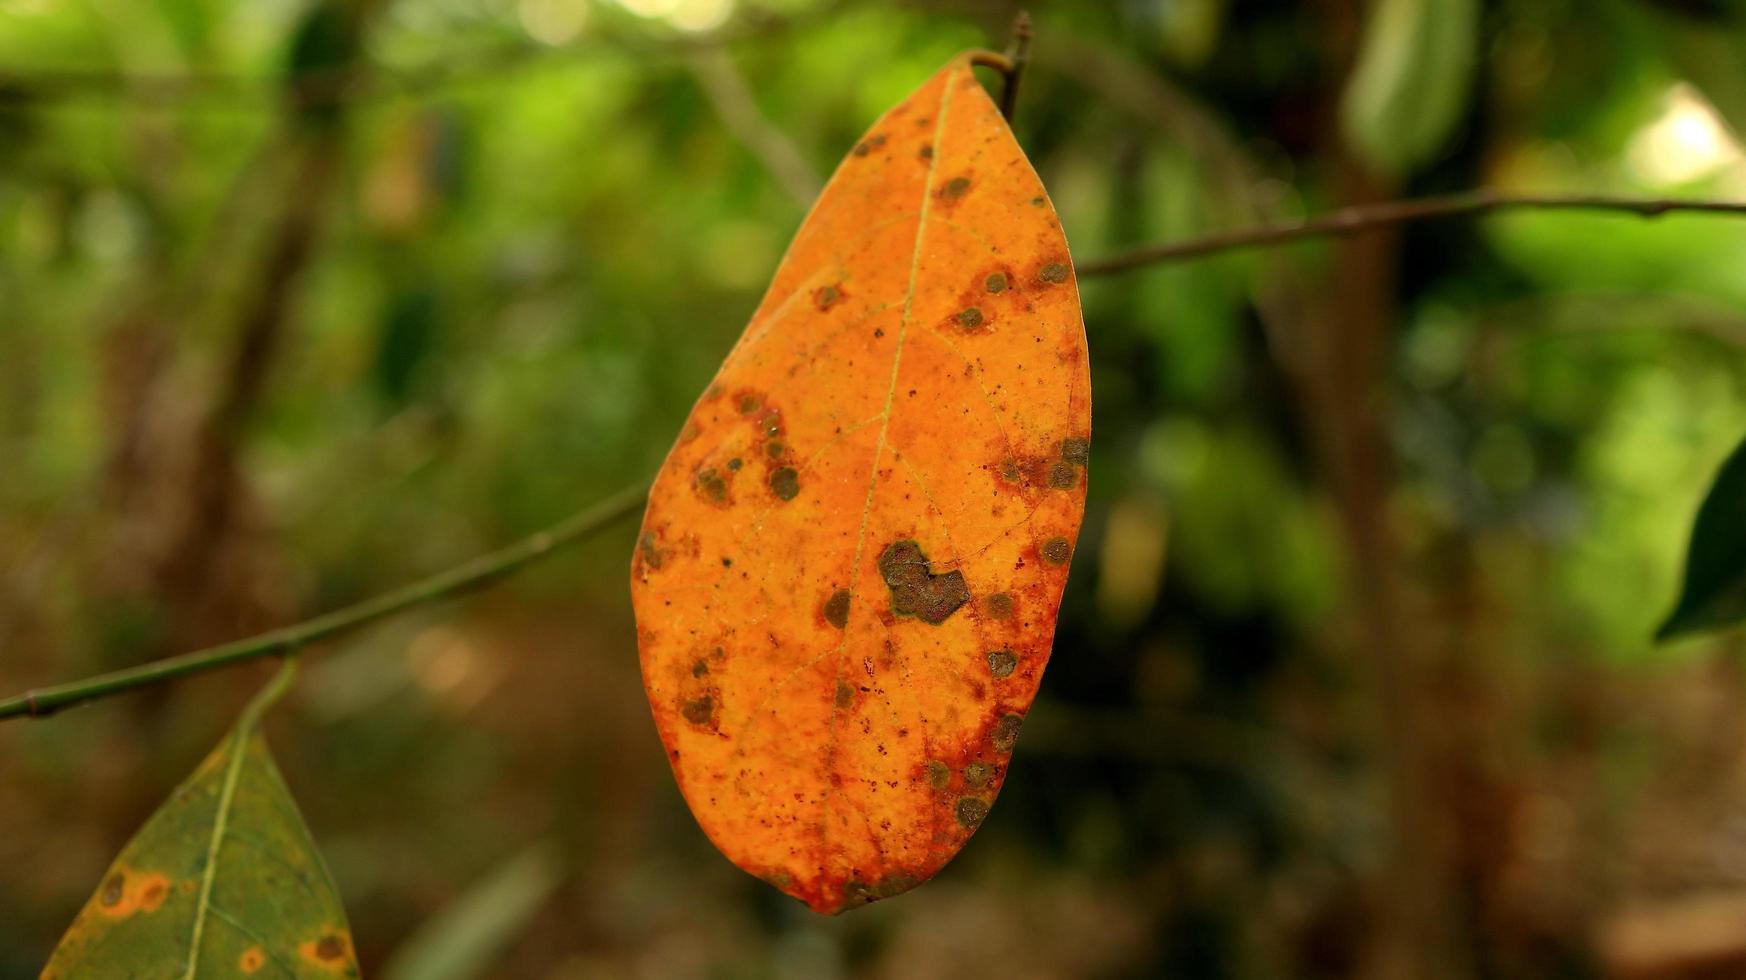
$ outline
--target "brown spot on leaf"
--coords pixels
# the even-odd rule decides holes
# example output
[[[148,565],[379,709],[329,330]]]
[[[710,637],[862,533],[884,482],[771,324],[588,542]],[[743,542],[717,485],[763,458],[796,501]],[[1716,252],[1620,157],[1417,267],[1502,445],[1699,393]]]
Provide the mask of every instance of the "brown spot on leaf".
[[[338,933],[326,933],[315,940],[302,943],[298,949],[303,960],[327,971],[337,973],[347,969],[352,963],[352,954],[348,937]]]
[[[107,877],[99,891],[98,899],[100,905],[106,908],[113,908],[121,904],[125,896],[126,880],[125,874],[121,872],[116,872]]]
[[[956,314],[954,318],[960,328],[966,330],[975,329],[983,324],[984,320],[982,311],[976,307],[970,307]]]
[[[851,594],[847,589],[839,589],[831,595],[824,605],[823,612],[825,619],[833,626],[838,629],[845,629],[850,608]]]
[[[1010,713],[1003,716],[996,724],[990,736],[991,741],[995,748],[1001,752],[1010,753],[1015,745],[1018,734],[1023,722],[1022,716]]]
[[[1038,279],[1044,283],[1058,284],[1066,282],[1069,275],[1069,268],[1065,263],[1057,262],[1053,262],[1043,265],[1038,273]]]
[[[1040,549],[1040,554],[1047,562],[1057,565],[1064,565],[1071,559],[1071,544],[1063,537],[1055,537],[1047,540]]]
[[[994,770],[991,765],[981,762],[975,762],[966,766],[963,772],[965,785],[979,789],[985,787],[993,779]]]
[[[991,674],[996,678],[1004,678],[1010,676],[1016,668],[1017,658],[1011,650],[997,650],[987,653],[987,661]]]
[[[793,500],[799,492],[798,472],[791,467],[782,467],[772,472],[769,478],[769,485],[773,493],[783,501]]]
[[[935,790],[943,790],[949,785],[951,773],[949,767],[944,763],[938,760],[929,760],[926,764],[929,786]]]
[[[661,568],[665,559],[665,553],[658,548],[656,539],[653,533],[644,533],[639,540],[639,547],[644,562],[649,568],[657,570]]]
[[[244,974],[252,974],[260,970],[266,961],[264,950],[259,946],[251,946],[243,951],[238,961],[238,967]]]
[[[971,187],[971,180],[965,176],[957,176],[948,181],[941,189],[940,194],[944,199],[953,200],[963,197]]]
[[[1078,470],[1070,463],[1065,460],[1058,460],[1049,468],[1049,487],[1057,489],[1073,489],[1079,484]]]
[[[834,698],[834,704],[837,709],[846,709],[853,703],[854,689],[846,683],[839,680],[836,686]]]
[[[936,575],[930,571],[928,559],[916,541],[907,539],[892,543],[882,553],[879,560],[881,574],[892,595],[891,611],[899,615],[914,616],[932,625],[938,625],[969,600],[970,594],[961,572],[956,570]]]
[[[958,800],[955,809],[955,815],[958,822],[964,827],[971,828],[977,827],[987,815],[989,807],[986,801],[975,797],[963,797]]]
[[[709,674],[709,667],[706,661],[702,659],[696,659],[692,665],[691,672],[693,677],[701,677]]]
[[[698,471],[696,475],[696,485],[700,494],[708,500],[715,503],[725,503],[729,494],[726,482],[714,467],[707,467]]]
[[[1089,439],[1082,437],[1072,437],[1062,441],[1061,449],[1061,458],[1069,463],[1080,466],[1088,465],[1090,448]]]
[[[912,889],[920,884],[920,879],[914,876],[900,873],[892,875],[871,884],[852,879],[843,886],[841,910],[857,908],[878,900],[892,897]]]
[[[741,393],[737,400],[738,411],[742,414],[751,414],[757,411],[763,404],[762,398],[755,393]]]
[[[827,310],[841,298],[841,291],[837,285],[826,285],[814,291],[813,298],[816,307],[821,311]]]
[[[680,710],[681,715],[690,723],[701,726],[706,725],[712,720],[715,706],[714,699],[710,695],[706,694],[698,698],[682,702]]]
[[[1014,606],[1013,599],[1010,594],[1002,592],[987,596],[983,603],[984,610],[989,617],[999,620],[1009,619],[1012,615]]]
[[[138,904],[141,911],[148,913],[155,911],[162,906],[170,892],[170,881],[160,873],[143,877],[138,886]]]
[[[984,281],[984,289],[991,294],[999,294],[1007,290],[1008,282],[1006,275],[1002,272],[997,271],[988,275]]]

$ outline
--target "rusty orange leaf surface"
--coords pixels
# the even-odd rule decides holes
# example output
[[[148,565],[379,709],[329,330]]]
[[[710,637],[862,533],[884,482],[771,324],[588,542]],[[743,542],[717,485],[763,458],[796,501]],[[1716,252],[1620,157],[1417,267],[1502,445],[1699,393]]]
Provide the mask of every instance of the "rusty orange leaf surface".
[[[1051,203],[1000,114],[961,55],[878,121],[842,162],[797,235],[750,324],[692,413],[654,483],[633,562],[632,587],[646,691],[678,784],[705,832],[734,863],[827,914],[899,893],[933,876],[987,817],[1042,676],[1083,511],[1090,432],[1089,373],[1083,323],[1068,249]]]

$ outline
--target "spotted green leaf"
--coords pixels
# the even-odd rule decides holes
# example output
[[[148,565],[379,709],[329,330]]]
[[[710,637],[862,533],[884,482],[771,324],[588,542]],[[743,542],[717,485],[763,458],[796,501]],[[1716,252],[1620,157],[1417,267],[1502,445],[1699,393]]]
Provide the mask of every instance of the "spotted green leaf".
[[[43,980],[132,977],[171,980],[217,977],[306,978],[357,977],[358,971],[345,916],[330,879],[259,730],[260,715],[289,687],[293,666],[288,660],[278,676],[245,710],[235,728],[123,849],[62,939],[42,973]]]
[[[1725,461],[1697,514],[1690,542],[1682,591],[1677,605],[1657,632],[1657,639],[1663,640],[1682,635],[1736,624],[1746,620],[1746,441]]]

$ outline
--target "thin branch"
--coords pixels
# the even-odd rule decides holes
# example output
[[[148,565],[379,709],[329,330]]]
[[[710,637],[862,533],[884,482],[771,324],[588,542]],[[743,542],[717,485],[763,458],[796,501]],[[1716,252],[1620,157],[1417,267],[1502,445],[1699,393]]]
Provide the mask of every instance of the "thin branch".
[[[1000,103],[1001,112],[1009,124],[1013,121],[1020,84],[1030,61],[1030,47],[1033,35],[1031,20],[1027,11],[1020,9],[1014,17],[1009,45],[1005,53],[1011,68],[1005,73],[1005,82]]]
[[[1277,246],[1312,237],[1348,234],[1426,219],[1483,214],[1507,210],[1550,210],[1603,212],[1652,218],[1675,212],[1746,215],[1746,202],[1627,198],[1603,195],[1509,195],[1485,189],[1446,195],[1345,208],[1299,222],[1241,230],[1181,241],[1143,246],[1081,264],[1076,269],[1080,278],[1117,274],[1155,264],[1198,258],[1234,250]]]
[[[765,168],[803,209],[810,206],[822,188],[822,180],[788,136],[764,116],[744,79],[724,49],[713,47],[696,52],[688,58],[688,63],[702,90],[713,106],[727,131],[759,160]]]
[[[246,660],[287,654],[320,640],[347,632],[411,608],[449,598],[484,586],[525,567],[563,547],[588,538],[641,507],[648,489],[645,483],[622,489],[599,503],[518,542],[451,569],[394,590],[301,623],[229,643],[77,681],[34,690],[0,701],[0,719],[23,716],[43,717],[70,706],[142,687],[212,670]]]

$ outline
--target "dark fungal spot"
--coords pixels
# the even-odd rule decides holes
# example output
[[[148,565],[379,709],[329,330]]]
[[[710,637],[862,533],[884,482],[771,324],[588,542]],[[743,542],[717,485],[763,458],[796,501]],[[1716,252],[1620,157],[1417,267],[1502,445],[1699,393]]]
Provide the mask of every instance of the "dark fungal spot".
[[[1082,437],[1072,437],[1062,441],[1060,454],[1062,459],[1072,464],[1082,466],[1087,465],[1089,460],[1089,439]]]
[[[762,401],[757,395],[748,393],[739,396],[737,404],[739,411],[743,414],[750,414],[754,412],[762,405]]]
[[[990,806],[984,801],[975,797],[963,797],[957,801],[955,808],[955,816],[959,823],[968,828],[975,828],[986,816]]]
[[[1066,564],[1071,556],[1071,547],[1064,537],[1054,537],[1045,542],[1040,549],[1041,556],[1051,564],[1060,565]]]
[[[727,497],[727,485],[717,471],[713,468],[705,468],[697,472],[696,480],[699,490],[712,501],[719,502],[725,501]]]
[[[767,444],[766,449],[767,455],[773,458],[780,457],[785,450],[784,444],[778,441],[772,441]]]
[[[729,460],[727,464],[728,469],[732,471],[738,471],[743,466],[743,462],[739,457],[734,457]]]
[[[834,285],[826,285],[814,291],[813,298],[818,310],[827,310],[841,298],[841,293],[838,287]]]
[[[710,695],[705,695],[696,699],[683,702],[681,709],[682,716],[688,721],[695,725],[706,725],[712,720],[715,705],[714,700]]]
[[[908,539],[895,542],[885,548],[878,561],[881,574],[892,595],[892,611],[899,615],[914,616],[932,625],[938,625],[969,600],[970,594],[961,572],[956,570],[936,576],[929,569],[929,561],[917,542]]]
[[[315,952],[317,957],[324,960],[336,960],[342,958],[345,954],[345,942],[337,936],[327,934],[315,945]]]
[[[825,619],[833,626],[838,629],[845,629],[850,608],[851,594],[847,589],[839,589],[831,595],[824,605],[823,612]]]
[[[99,893],[99,901],[103,906],[112,907],[119,905],[124,897],[126,880],[124,874],[118,872],[111,875],[105,880]]]
[[[998,294],[1004,292],[1008,284],[1006,276],[1003,272],[995,272],[988,275],[984,282],[984,289],[991,294]]]
[[[1065,263],[1053,262],[1045,265],[1039,270],[1038,277],[1041,281],[1054,284],[1064,283],[1067,279],[1070,271]]]
[[[918,152],[918,156],[922,159],[931,159],[934,155],[934,149],[932,145],[923,145]]]
[[[1050,466],[1049,475],[1049,487],[1057,489],[1072,489],[1078,485],[1078,471],[1072,464],[1064,460],[1058,460]]]
[[[654,569],[660,569],[663,564],[665,555],[657,546],[655,536],[651,533],[644,533],[639,540],[639,547],[644,561],[647,566]]]
[[[929,760],[926,765],[928,780],[930,787],[936,790],[944,790],[950,783],[950,769],[942,762],[938,760]]]
[[[971,185],[970,178],[963,176],[957,176],[948,181],[942,188],[941,194],[944,198],[951,199],[961,198],[967,193]]]
[[[836,685],[834,697],[834,706],[839,709],[849,708],[853,701],[854,689],[849,685],[839,680]]]
[[[991,674],[996,678],[1004,678],[1010,676],[1016,668],[1017,662],[1016,654],[1009,650],[998,650],[987,653],[987,660]]]
[[[1029,203],[1034,206],[1040,206],[1044,204],[1045,198],[1041,196],[1036,196],[1031,198]]]
[[[707,662],[702,659],[697,659],[693,664],[691,668],[692,677],[701,677],[709,673],[709,668]]]
[[[1014,714],[1006,714],[998,721],[990,735],[991,742],[998,751],[1010,753],[1016,744],[1016,740],[1023,721],[1022,715]]]
[[[769,485],[773,493],[782,500],[787,501],[793,500],[799,494],[798,472],[790,467],[782,467],[772,472],[769,478]]]
[[[914,888],[921,882],[918,878],[905,874],[895,874],[872,884],[854,880],[846,882],[843,889],[843,908],[848,909],[860,907],[871,902],[892,897]]]
[[[1001,620],[1010,618],[1013,612],[1013,600],[1010,594],[1002,592],[993,594],[985,598],[983,607],[988,616],[994,619]]]
[[[976,762],[966,766],[963,772],[965,784],[973,788],[983,788],[990,782],[993,776],[993,767],[986,763]]]
[[[960,328],[968,330],[981,326],[984,320],[982,312],[979,308],[971,307],[956,314],[955,319]]]

